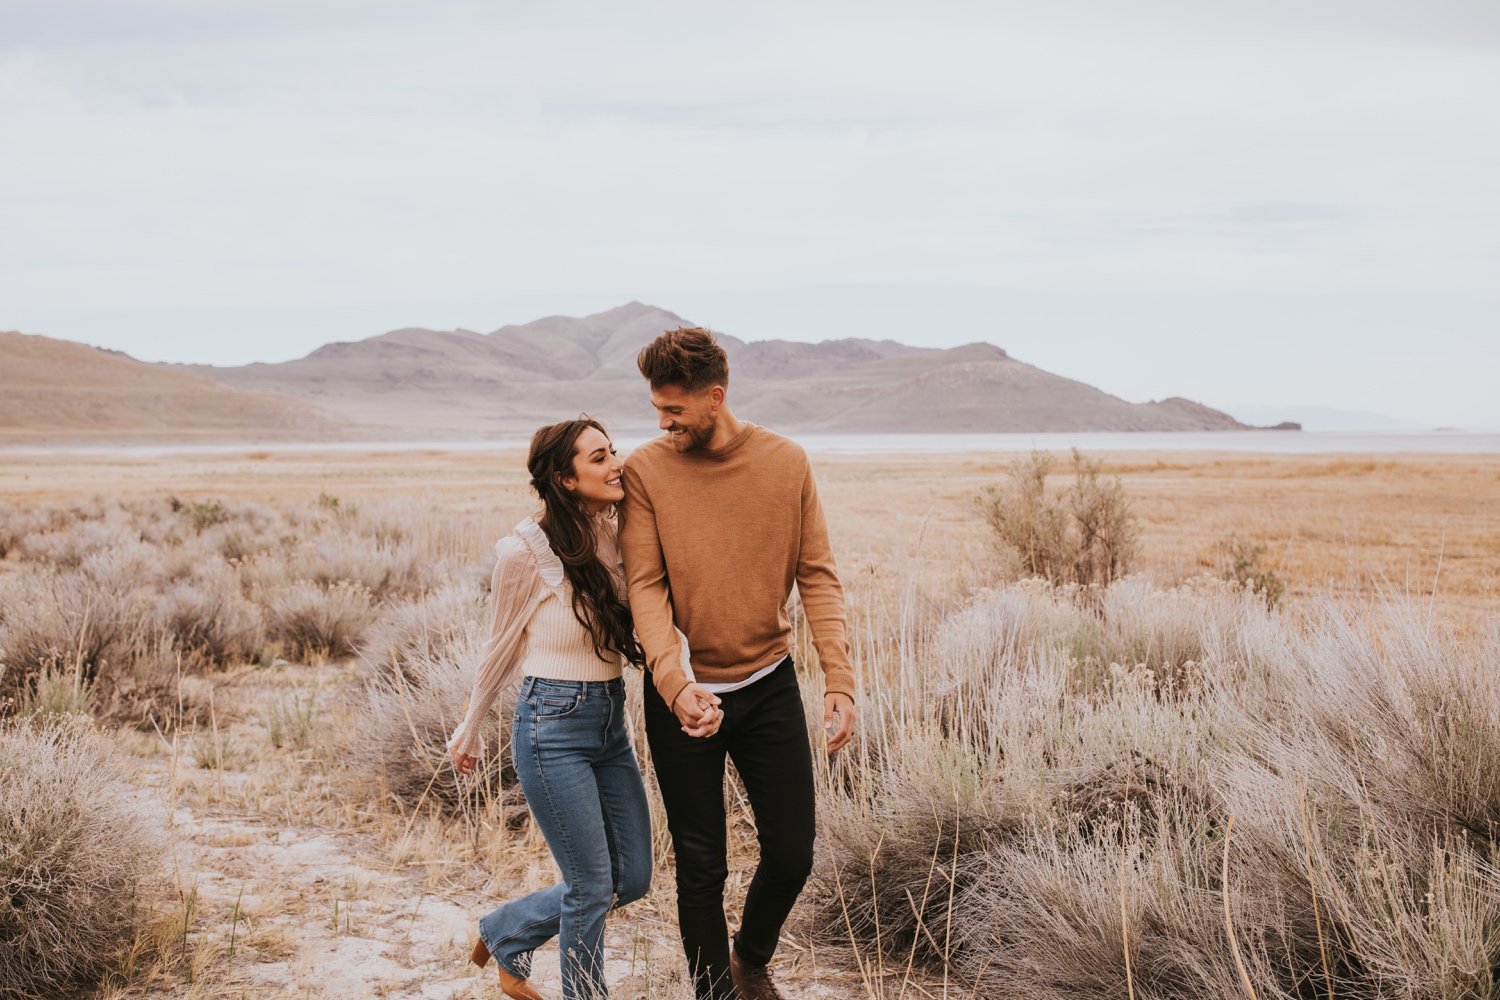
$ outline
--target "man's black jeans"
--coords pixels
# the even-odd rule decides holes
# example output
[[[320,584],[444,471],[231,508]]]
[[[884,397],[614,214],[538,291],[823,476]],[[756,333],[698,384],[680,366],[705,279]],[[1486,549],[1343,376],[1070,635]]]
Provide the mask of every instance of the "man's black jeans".
[[[727,875],[724,782],[726,756],[734,762],[753,809],[761,855],[748,891],[739,929],[734,938],[735,952],[747,963],[761,966],[770,962],[782,927],[812,868],[815,828],[814,787],[806,719],[793,662],[788,656],[772,673],[745,688],[720,695],[724,719],[718,733],[704,739],[687,736],[649,679],[644,686],[646,732],[675,850],[679,926],[698,1000],[718,1000],[735,996],[729,973],[728,938],[722,896]]]

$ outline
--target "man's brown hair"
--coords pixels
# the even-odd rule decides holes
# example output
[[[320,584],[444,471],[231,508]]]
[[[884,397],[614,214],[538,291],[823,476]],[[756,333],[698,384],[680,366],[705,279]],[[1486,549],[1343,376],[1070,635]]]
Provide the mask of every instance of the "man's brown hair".
[[[701,391],[714,385],[727,386],[729,374],[727,353],[717,343],[711,331],[696,327],[681,327],[663,333],[640,351],[637,360],[638,368],[654,390],[671,384],[693,392]]]

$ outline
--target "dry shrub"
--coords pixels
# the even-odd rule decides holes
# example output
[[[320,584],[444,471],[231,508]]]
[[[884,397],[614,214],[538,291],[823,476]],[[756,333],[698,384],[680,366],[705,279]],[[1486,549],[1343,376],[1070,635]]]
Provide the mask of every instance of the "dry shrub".
[[[76,675],[104,695],[116,676],[129,666],[132,651],[148,641],[151,631],[151,605],[148,597],[120,579],[101,577],[99,571],[108,568],[96,562],[91,569],[71,573],[49,568],[9,573],[0,585],[0,662],[5,666],[0,678],[0,703],[13,702],[25,687],[43,673],[62,671]]]
[[[287,653],[301,658],[322,659],[347,657],[356,651],[363,631],[374,619],[375,611],[370,592],[359,584],[346,581],[337,582],[325,588],[309,581],[296,581],[272,592],[265,601],[265,625],[269,639],[280,644]]]
[[[156,608],[162,630],[180,650],[189,666],[221,668],[256,660],[265,641],[261,609],[243,595],[238,577],[232,568],[223,563],[211,564],[164,589]]]
[[[288,695],[284,694],[262,706],[261,717],[271,744],[277,748],[290,747],[297,749],[306,749],[313,746],[320,733],[319,718],[315,695],[294,691]]]
[[[14,546],[17,557],[24,561],[49,564],[61,568],[78,568],[89,555],[118,545],[140,541],[139,535],[122,510],[111,510],[108,514],[97,519],[64,520],[48,523],[43,529],[24,534],[17,538]]]
[[[1167,589],[1131,576],[1094,592],[1093,597],[1082,601],[1076,585],[1053,586],[1035,578],[998,589],[982,589],[969,604],[938,625],[928,643],[933,667],[927,682],[938,687],[982,684],[994,672],[1006,675],[1017,665],[1060,656],[1071,665],[1067,671],[1075,683],[1093,689],[1110,683],[1112,664],[1149,669],[1165,685],[1194,684],[1198,666],[1211,652],[1238,649],[1245,633],[1263,631],[1271,612],[1243,588],[1211,578],[1196,578]]]
[[[1280,605],[1286,591],[1286,583],[1276,571],[1265,566],[1262,562],[1268,551],[1266,545],[1233,536],[1220,541],[1216,547],[1222,578],[1232,581],[1258,594],[1273,609]]]
[[[17,551],[20,541],[30,535],[45,529],[51,520],[51,512],[44,508],[33,506],[18,506],[8,502],[0,501],[0,560]]]
[[[379,620],[369,629],[361,646],[361,654],[376,671],[400,673],[410,662],[444,657],[456,646],[482,639],[486,627],[486,596],[471,584],[449,584],[430,592],[415,600],[389,604],[383,608]]]
[[[988,996],[1023,996],[1047,1000],[1081,997],[1122,997],[1132,991],[1139,998],[1243,997],[1225,931],[1217,865],[1199,843],[1181,839],[1186,817],[1174,817],[1146,836],[1139,823],[1131,821],[1086,835],[1066,829],[1034,834],[1008,850],[983,852],[966,875],[969,888],[954,900],[949,947],[954,972]],[[1263,953],[1249,956],[1258,979],[1269,978]],[[1237,899],[1231,905],[1237,925],[1252,924]]]
[[[159,729],[168,730],[200,721],[209,711],[204,699],[206,688],[184,677],[187,662],[170,637],[157,633],[139,638],[131,649],[123,667],[111,671],[106,678],[107,682],[96,687],[92,701],[95,716],[146,730]]]
[[[1335,995],[1355,1000],[1497,996],[1500,986],[1500,637],[1460,641],[1399,604],[1357,620],[1329,607],[1299,623],[1269,611],[1258,596],[1232,584],[1161,591],[1127,580],[1101,594],[1098,614],[1035,585],[986,593],[921,644],[871,677],[858,744],[823,775],[821,853],[809,894],[812,930],[822,941],[852,944],[890,968],[912,964],[946,972],[984,996],[1217,998],[1241,992],[1236,952],[1223,920],[1227,905],[1241,962],[1261,999]]]
[[[31,677],[28,686],[20,692],[20,714],[45,721],[60,718],[90,715],[93,707],[93,686],[78,673],[61,668],[46,670]]]
[[[117,501],[98,500],[55,508],[0,508],[0,543],[19,565],[0,579],[0,711],[12,710],[43,673],[75,673],[95,692],[95,705],[115,704],[130,716],[159,701],[180,672],[231,666],[262,658],[269,641],[295,657],[336,658],[352,655],[382,603],[402,599],[421,608],[395,612],[379,648],[396,663],[415,648],[436,652],[465,613],[455,584],[428,597],[435,580],[477,580],[473,568],[452,558],[462,530],[425,525],[427,510],[397,503],[358,509],[326,496],[314,504],[274,507],[206,497]],[[116,678],[132,691],[123,700],[114,689]],[[441,616],[442,625],[423,629],[433,616]]]
[[[119,759],[83,720],[74,720],[44,725],[12,725],[0,730],[0,870],[0,998],[48,1000],[94,984],[121,964],[137,933],[152,916],[163,853],[162,832],[145,816],[126,779]]]
[[[399,542],[379,542],[363,536],[348,534],[329,534],[301,546],[288,557],[289,571],[298,576],[326,585],[341,581],[354,581],[367,588],[377,600],[419,594],[428,588],[430,563],[413,545]]]
[[[1021,574],[1056,582],[1086,586],[1107,584],[1129,573],[1137,550],[1138,528],[1119,480],[1101,482],[1101,462],[1073,450],[1075,482],[1059,496],[1047,493],[1046,480],[1056,463],[1051,454],[1036,452],[1011,464],[1009,486],[987,489],[980,503],[1002,549],[1014,560]]]
[[[524,801],[509,753],[509,732],[516,696],[514,684],[496,705],[501,721],[486,736],[486,753],[469,776],[457,775],[445,744],[466,711],[476,665],[482,660],[482,641],[471,635],[438,655],[415,655],[406,662],[400,672],[378,671],[371,679],[349,733],[350,759],[359,762],[359,778],[408,809],[431,809],[472,819],[501,808],[512,822],[524,815]]]

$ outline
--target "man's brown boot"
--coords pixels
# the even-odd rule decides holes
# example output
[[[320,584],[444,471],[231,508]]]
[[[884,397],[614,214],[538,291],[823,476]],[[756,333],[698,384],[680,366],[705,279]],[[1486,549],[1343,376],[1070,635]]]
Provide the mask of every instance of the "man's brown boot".
[[[785,1000],[771,979],[767,966],[752,965],[742,960],[731,946],[730,961],[731,977],[741,1000]]]

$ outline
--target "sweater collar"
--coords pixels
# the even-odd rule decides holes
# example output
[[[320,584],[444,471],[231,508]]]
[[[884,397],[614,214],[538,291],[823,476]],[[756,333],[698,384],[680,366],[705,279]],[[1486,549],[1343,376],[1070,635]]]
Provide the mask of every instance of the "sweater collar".
[[[726,458],[741,447],[757,429],[758,426],[747,421],[742,421],[743,427],[729,442],[719,449],[710,449],[704,448],[688,454],[695,454],[709,460],[721,460]]]

